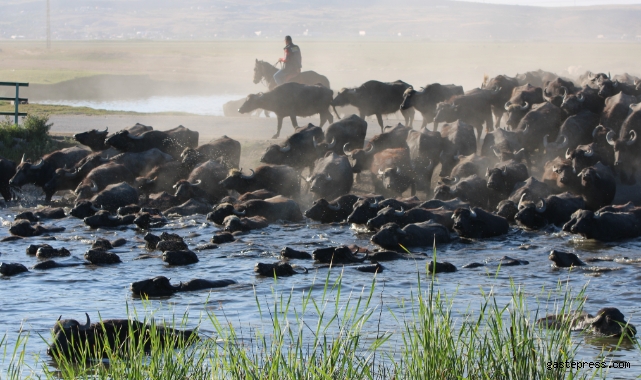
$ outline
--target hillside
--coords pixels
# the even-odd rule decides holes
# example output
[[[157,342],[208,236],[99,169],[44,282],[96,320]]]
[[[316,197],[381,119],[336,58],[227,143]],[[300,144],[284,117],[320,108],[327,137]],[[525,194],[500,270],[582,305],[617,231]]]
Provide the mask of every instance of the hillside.
[[[333,0],[268,0],[260,3],[248,0],[186,0],[180,1],[154,0],[51,0],[51,27],[53,40],[124,39],[250,39],[281,38],[285,34],[306,38],[334,39],[338,38],[460,40],[543,40],[547,41],[570,40],[592,41],[605,40],[641,40],[641,5],[550,8],[472,3],[441,0],[407,0],[399,3],[391,0],[356,0],[348,2]],[[46,35],[45,0],[5,0],[0,15],[0,39],[44,39]]]

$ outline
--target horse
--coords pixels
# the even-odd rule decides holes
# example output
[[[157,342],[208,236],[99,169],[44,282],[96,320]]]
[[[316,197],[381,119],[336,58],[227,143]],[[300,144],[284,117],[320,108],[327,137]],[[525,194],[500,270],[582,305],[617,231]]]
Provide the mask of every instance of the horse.
[[[264,80],[270,91],[278,85],[275,83],[273,76],[278,70],[278,68],[268,62],[256,59],[254,70],[254,77],[253,82],[256,84]],[[321,84],[327,88],[330,88],[329,80],[324,76],[312,71],[304,71],[294,77],[287,80],[287,82],[294,82],[309,85]]]

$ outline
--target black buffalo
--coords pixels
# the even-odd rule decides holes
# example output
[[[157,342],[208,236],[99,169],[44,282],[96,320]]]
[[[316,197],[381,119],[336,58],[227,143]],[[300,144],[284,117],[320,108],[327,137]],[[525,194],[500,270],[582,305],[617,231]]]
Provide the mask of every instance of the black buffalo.
[[[306,180],[310,185],[310,190],[317,198],[328,198],[332,199],[349,193],[353,184],[353,177],[352,168],[347,157],[328,151],[323,158],[319,158],[315,163],[314,168],[310,175]]]
[[[431,187],[431,181],[435,167],[440,161],[440,157],[443,147],[443,138],[439,132],[428,131],[424,129],[421,131],[410,131],[407,138],[407,143],[409,150],[411,163],[415,176],[415,186],[417,190],[429,192]]]
[[[173,158],[178,159],[185,147],[180,144],[167,133],[165,132],[154,130],[146,132],[138,136],[131,135],[128,130],[122,130],[109,137],[106,141],[106,143],[122,152],[127,152],[140,153],[155,148],[172,156]]]
[[[324,223],[332,223],[341,222],[347,219],[348,216],[352,213],[354,204],[358,201],[359,197],[352,194],[347,194],[339,197],[330,202],[323,198],[316,200],[313,204],[304,214],[307,218]]]
[[[310,123],[307,127],[301,128],[297,128],[296,132],[290,136],[280,145],[274,144],[268,147],[261,158],[261,162],[274,165],[287,165],[297,169],[309,168],[310,173],[313,170],[315,160],[318,158],[315,148],[315,142],[323,140],[324,134],[321,128],[317,127]]]
[[[186,282],[181,282],[177,285],[172,285],[167,277],[162,276],[158,276],[153,278],[131,283],[130,288],[133,294],[140,296],[153,297],[167,297],[179,292],[200,290],[224,287],[234,284],[236,284],[236,281],[227,279],[221,280],[215,280],[193,279]]]
[[[409,224],[402,228],[393,222],[385,225],[371,238],[371,242],[384,248],[399,251],[403,250],[403,247],[428,247],[434,244],[438,245],[450,242],[450,234],[448,229],[443,225],[429,221],[426,222]]]
[[[209,160],[219,160],[226,165],[228,169],[238,168],[239,166],[241,151],[241,144],[237,141],[228,137],[226,135],[194,148],[185,148],[181,154],[181,160],[183,164],[192,169],[197,166],[197,165]]]
[[[241,170],[232,170],[228,176],[220,182],[226,189],[235,190],[240,193],[244,193],[261,189],[265,189],[287,197],[296,197],[300,192],[300,183],[298,174],[293,168],[283,165],[260,165],[255,171],[251,169],[252,175],[244,175]]]
[[[601,163],[595,165],[584,169],[577,175],[581,180],[581,185],[578,192],[583,196],[586,203],[586,208],[592,210],[596,210],[611,204],[614,199],[616,192],[616,183],[614,175],[610,169]]]
[[[607,129],[612,131],[617,135],[620,131],[621,127],[630,112],[630,105],[634,104],[638,101],[635,97],[627,95],[623,93],[620,93],[605,100],[605,106],[600,119],[601,125]]]
[[[331,103],[332,107],[345,106],[350,104],[358,108],[360,117],[364,119],[367,116],[376,115],[382,133],[384,129],[382,116],[388,114],[392,114],[398,111],[400,106],[403,102],[403,96],[405,91],[412,86],[400,80],[393,82],[381,82],[374,80],[370,80],[355,88],[345,88],[341,89]],[[415,113],[413,109],[407,109],[401,111],[405,119],[405,125],[411,126]]]
[[[446,102],[442,102],[437,105],[434,121],[435,130],[437,130],[438,123],[445,122],[449,123],[458,120],[465,122],[473,126],[477,130],[476,140],[480,143],[483,130],[483,124],[485,124],[485,129],[488,133],[493,130],[492,108],[491,106],[501,90],[488,90],[476,89],[467,92],[463,95],[458,95]]]
[[[518,225],[530,229],[540,229],[550,224],[561,227],[570,220],[573,213],[580,209],[585,208],[585,203],[582,197],[566,192],[558,195],[552,195],[544,199],[542,197],[538,203],[530,201],[521,201],[518,205],[518,212],[514,218]]]
[[[282,122],[285,117],[290,117],[293,127],[298,127],[296,116],[311,116],[315,114],[320,114],[320,128],[327,122],[332,123],[334,118],[329,111],[329,107],[332,102],[333,92],[332,90],[321,85],[314,85],[310,86],[294,82],[290,82],[276,87],[267,93],[251,94],[247,97],[245,103],[237,110],[241,113],[248,113],[260,108],[265,110],[275,112],[277,119],[277,132],[272,138],[279,138],[282,126]]]
[[[613,131],[608,132],[607,137],[607,142],[614,148],[614,165],[622,181],[627,184],[632,184],[636,183],[635,174],[638,167],[641,166],[641,151],[637,142],[637,138],[641,131],[641,103],[629,105],[631,112],[623,123],[617,139],[617,134]]]
[[[579,234],[588,239],[593,239],[606,242],[633,238],[641,235],[641,224],[635,214],[628,212],[595,212],[588,210],[578,210],[572,215],[571,220],[566,223],[563,227],[563,231]]]
[[[433,122],[436,112],[436,105],[447,100],[456,95],[464,95],[463,87],[451,84],[449,85],[442,85],[438,83],[429,84],[417,91],[413,87],[409,87],[403,94],[403,100],[400,106],[400,110],[403,111],[413,108],[419,111],[422,116],[422,123],[421,128],[425,128],[427,124]]]
[[[487,212],[479,208],[460,208],[455,210],[453,215],[454,225],[453,229],[461,236],[467,238],[488,238],[507,234],[509,229],[509,224],[505,218]]]

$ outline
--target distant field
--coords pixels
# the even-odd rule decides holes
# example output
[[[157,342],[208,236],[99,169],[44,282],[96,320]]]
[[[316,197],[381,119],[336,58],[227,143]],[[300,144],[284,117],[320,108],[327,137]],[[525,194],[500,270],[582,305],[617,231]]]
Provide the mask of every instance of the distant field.
[[[333,89],[357,85],[369,79],[388,81],[401,79],[418,87],[433,82],[462,84],[466,89],[479,86],[484,74],[495,75],[501,73],[510,75],[540,68],[568,75],[568,69],[583,72],[587,70],[617,73],[626,72],[639,74],[638,62],[641,58],[641,43],[549,43],[545,42],[481,43],[457,42],[452,43],[424,41],[382,42],[350,40],[340,41],[307,41],[299,42],[303,53],[303,70],[314,70],[327,76]],[[0,56],[0,80],[16,80],[47,84],[95,74],[149,75],[153,79],[181,83],[189,82],[201,84],[213,93],[245,93],[262,91],[266,88],[261,84],[252,84],[254,59],[262,59],[274,63],[282,54],[282,42],[271,39],[266,41],[246,40],[201,42],[186,41],[176,42],[54,42],[51,51],[46,50],[44,42],[3,41]]]

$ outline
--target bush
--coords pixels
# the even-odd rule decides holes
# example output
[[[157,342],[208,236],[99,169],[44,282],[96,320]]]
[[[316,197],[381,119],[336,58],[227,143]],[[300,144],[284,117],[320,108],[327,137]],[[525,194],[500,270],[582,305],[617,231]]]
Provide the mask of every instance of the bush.
[[[51,138],[49,131],[52,125],[49,121],[48,115],[34,115],[30,114],[24,120],[22,125],[15,125],[12,120],[7,117],[4,121],[0,121],[0,157],[19,162],[24,154],[26,158],[30,158],[34,161],[51,152],[74,144],[68,141],[58,141]]]

